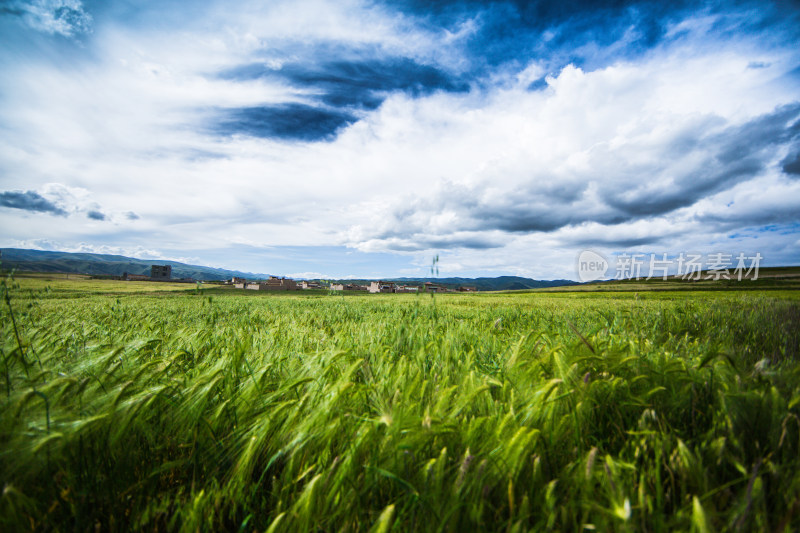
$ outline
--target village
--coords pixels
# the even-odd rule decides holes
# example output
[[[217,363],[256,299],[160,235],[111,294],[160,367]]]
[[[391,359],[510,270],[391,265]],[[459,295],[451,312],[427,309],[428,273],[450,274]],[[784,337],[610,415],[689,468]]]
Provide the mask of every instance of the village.
[[[413,293],[476,292],[478,288],[471,286],[461,286],[457,288],[447,287],[429,282],[418,285],[411,285],[399,284],[389,281],[372,281],[367,285],[352,283],[327,283],[319,281],[296,281],[290,278],[271,276],[267,280],[250,282],[241,278],[234,278],[229,282],[239,289],[275,291],[284,291],[322,289],[334,291],[357,291],[371,293]]]
[[[347,283],[301,280],[296,280],[286,277],[270,276],[265,280],[248,280],[244,278],[234,277],[224,283],[238,289],[266,291],[326,290],[335,291],[348,291],[374,293],[418,293],[477,292],[477,288],[473,286],[448,287],[430,282],[421,283],[416,285],[410,284],[400,284],[390,281],[370,281],[368,285],[353,283]],[[127,281],[154,281],[195,282],[187,278],[176,279],[172,278],[172,267],[168,265],[151,265],[151,275],[124,273],[120,279]]]

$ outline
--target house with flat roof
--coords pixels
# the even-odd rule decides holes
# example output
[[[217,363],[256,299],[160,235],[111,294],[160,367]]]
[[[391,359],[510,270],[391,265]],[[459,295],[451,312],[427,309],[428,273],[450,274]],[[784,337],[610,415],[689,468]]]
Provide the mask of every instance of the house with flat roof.
[[[293,280],[289,278],[279,278],[275,276],[270,276],[270,278],[265,282],[259,284],[265,287],[259,290],[287,291],[290,290],[297,290],[298,288],[297,283]]]
[[[152,265],[150,278],[155,281],[167,281],[171,279],[171,265]]]
[[[446,292],[446,289],[444,287],[436,285],[432,282],[425,282],[423,289],[424,292]]]
[[[393,282],[379,281],[372,281],[367,289],[371,293],[391,293],[395,292],[395,285]]]
[[[419,287],[417,286],[402,285],[398,285],[395,290],[396,293],[416,293],[419,291]]]

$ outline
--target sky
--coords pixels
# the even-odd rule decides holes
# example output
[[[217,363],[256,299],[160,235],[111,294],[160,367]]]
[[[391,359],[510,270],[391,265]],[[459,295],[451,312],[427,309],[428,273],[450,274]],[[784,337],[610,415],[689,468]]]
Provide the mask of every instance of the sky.
[[[161,259],[300,278],[428,276],[435,256],[440,276],[520,275],[539,279],[577,279],[576,260],[584,249],[612,259],[631,254],[717,253],[762,255],[761,266],[800,265],[800,5],[798,1],[717,2],[531,1],[261,1],[0,0],[0,247],[121,254],[156,261]]]

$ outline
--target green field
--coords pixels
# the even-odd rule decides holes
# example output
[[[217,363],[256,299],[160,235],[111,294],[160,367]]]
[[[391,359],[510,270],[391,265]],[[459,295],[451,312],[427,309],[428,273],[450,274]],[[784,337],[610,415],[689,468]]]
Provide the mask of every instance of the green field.
[[[34,278],[4,282],[0,433],[0,530],[116,531],[134,529],[169,531],[636,531],[792,531],[800,527],[800,291],[751,291],[535,292],[522,294],[350,295],[319,293],[274,294],[167,284]]]

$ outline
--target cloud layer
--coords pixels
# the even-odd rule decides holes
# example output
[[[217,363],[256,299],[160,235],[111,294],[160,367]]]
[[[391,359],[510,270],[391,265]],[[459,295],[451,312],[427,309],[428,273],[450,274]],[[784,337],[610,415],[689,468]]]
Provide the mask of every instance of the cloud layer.
[[[222,267],[279,273],[250,253],[292,271],[360,276],[381,266],[376,275],[422,274],[436,252],[450,273],[510,273],[554,278],[573,277],[574,256],[585,246],[604,251],[758,250],[772,262],[800,262],[800,218],[791,200],[798,197],[800,166],[800,17],[793,3],[711,2],[707,3],[587,2],[578,9],[558,2],[380,2],[304,0],[300,2],[200,2],[190,10],[181,2],[85,3],[75,0],[15,0],[0,8],[0,114],[0,220],[5,244],[47,242],[49,246],[160,250],[160,254],[209,260],[219,250],[249,250],[240,257],[224,253]],[[305,249],[318,249],[318,266],[306,261]]]

